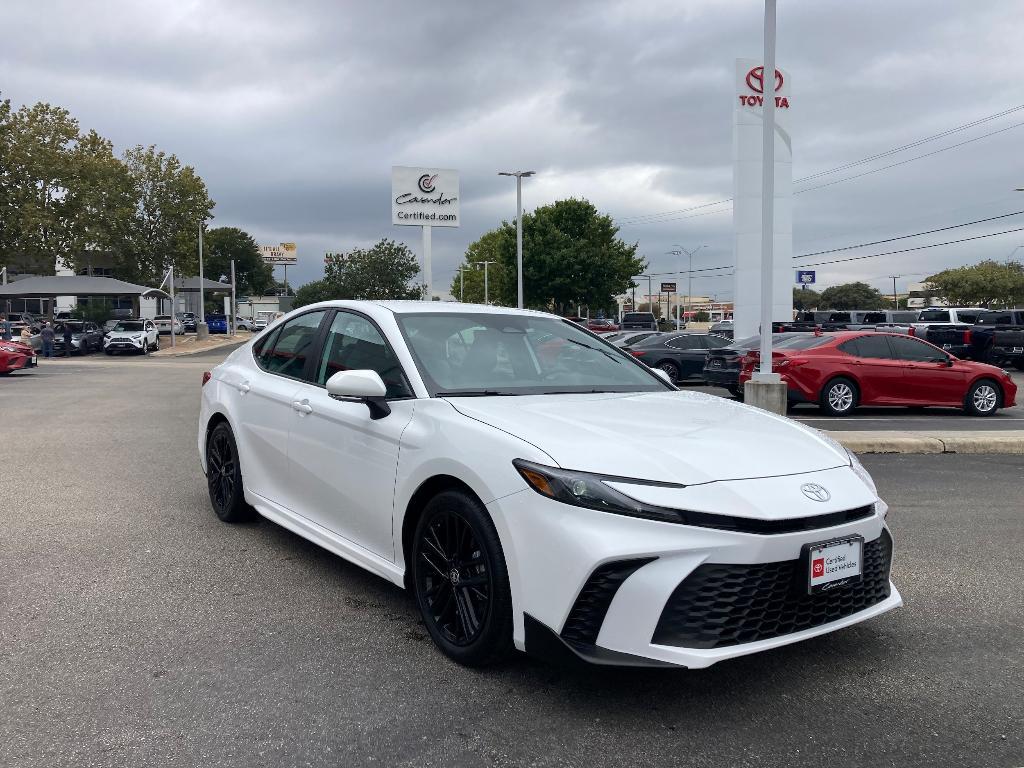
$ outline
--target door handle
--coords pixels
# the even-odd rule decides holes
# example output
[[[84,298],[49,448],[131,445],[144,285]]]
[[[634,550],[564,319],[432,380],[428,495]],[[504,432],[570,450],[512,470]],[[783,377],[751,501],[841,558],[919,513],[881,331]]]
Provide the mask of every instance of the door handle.
[[[308,401],[293,401],[291,405],[293,409],[303,415],[309,414],[313,412],[313,408],[308,404]]]
[[[239,393],[243,395],[249,392],[251,388],[248,382],[244,382],[237,385],[237,390],[238,388]]]

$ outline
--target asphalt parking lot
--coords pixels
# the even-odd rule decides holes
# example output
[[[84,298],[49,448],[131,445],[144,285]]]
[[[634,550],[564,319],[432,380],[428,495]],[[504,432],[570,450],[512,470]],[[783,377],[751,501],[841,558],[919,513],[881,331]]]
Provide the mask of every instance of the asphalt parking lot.
[[[1020,656],[1024,627],[1024,494],[1024,456],[866,456],[865,461],[890,504],[896,548],[894,576],[907,604],[900,610],[836,634],[698,671],[563,670],[522,658],[495,670],[458,668],[435,651],[405,593],[266,521],[244,526],[221,525],[210,511],[194,445],[200,376],[224,351],[171,359],[89,358],[46,364],[0,381],[4,449],[0,565],[0,766],[338,766],[380,764],[419,766],[661,766],[1018,766],[1024,764],[1024,668]],[[984,421],[986,430],[999,420],[951,416],[941,423]]]

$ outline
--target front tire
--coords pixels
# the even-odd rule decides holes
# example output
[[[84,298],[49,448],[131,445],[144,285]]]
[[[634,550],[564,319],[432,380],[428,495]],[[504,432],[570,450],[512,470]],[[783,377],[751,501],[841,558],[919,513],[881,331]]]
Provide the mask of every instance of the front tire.
[[[507,569],[500,541],[492,521],[479,501],[460,491],[444,491],[428,502],[418,522],[413,539],[411,558],[413,587],[420,612],[431,637],[444,654],[459,664],[475,667],[496,663],[507,657],[513,649],[512,630],[512,603]]]
[[[820,407],[828,414],[838,417],[849,415],[857,407],[858,391],[855,383],[847,378],[839,377],[828,382],[821,392],[820,399]]]
[[[238,452],[232,430],[226,422],[220,422],[207,436],[206,457],[208,489],[211,505],[220,520],[230,523],[244,522],[252,519],[255,511],[245,501]]]
[[[1002,405],[1002,393],[998,384],[990,379],[982,379],[973,384],[966,395],[964,409],[967,414],[980,417],[990,416],[996,413]]]

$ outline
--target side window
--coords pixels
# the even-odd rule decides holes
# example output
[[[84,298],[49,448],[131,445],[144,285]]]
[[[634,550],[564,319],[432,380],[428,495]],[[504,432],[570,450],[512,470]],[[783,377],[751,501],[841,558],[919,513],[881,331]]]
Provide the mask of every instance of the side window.
[[[325,311],[314,311],[299,316],[283,324],[266,364],[266,371],[302,379],[307,359],[315,344],[320,324],[325,314]]]
[[[892,359],[893,355],[889,343],[889,337],[882,335],[867,335],[859,337],[855,340],[857,345],[857,354],[861,357],[875,359]],[[921,342],[916,342],[919,346]]]
[[[924,362],[935,359],[943,354],[925,343],[909,337],[900,337],[894,336],[889,338],[889,342],[892,347],[894,359],[909,361]]]
[[[859,349],[859,341],[861,340],[855,338],[838,345],[838,349],[844,353],[857,357],[861,356]]]
[[[707,345],[705,341],[705,337],[693,335],[677,337],[671,340],[665,345],[675,349],[681,350],[700,349],[706,349]]]
[[[253,352],[258,365],[263,369],[267,371],[270,359],[270,355],[282,328],[279,327],[259,340],[254,347]]]
[[[322,385],[334,374],[346,370],[372,370],[379,374],[387,389],[386,396],[390,398],[411,397],[412,392],[396,356],[375,326],[368,320],[360,316],[346,312],[338,312],[333,320],[325,341],[322,355],[317,368],[315,383]]]

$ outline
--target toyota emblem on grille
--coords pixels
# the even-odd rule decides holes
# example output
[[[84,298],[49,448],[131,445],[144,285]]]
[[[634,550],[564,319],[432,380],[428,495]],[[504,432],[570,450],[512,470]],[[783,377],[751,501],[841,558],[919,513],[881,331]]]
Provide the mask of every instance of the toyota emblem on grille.
[[[805,496],[810,499],[815,501],[822,502],[828,501],[831,497],[830,493],[827,489],[820,485],[815,483],[808,483],[801,485],[800,489]]]

